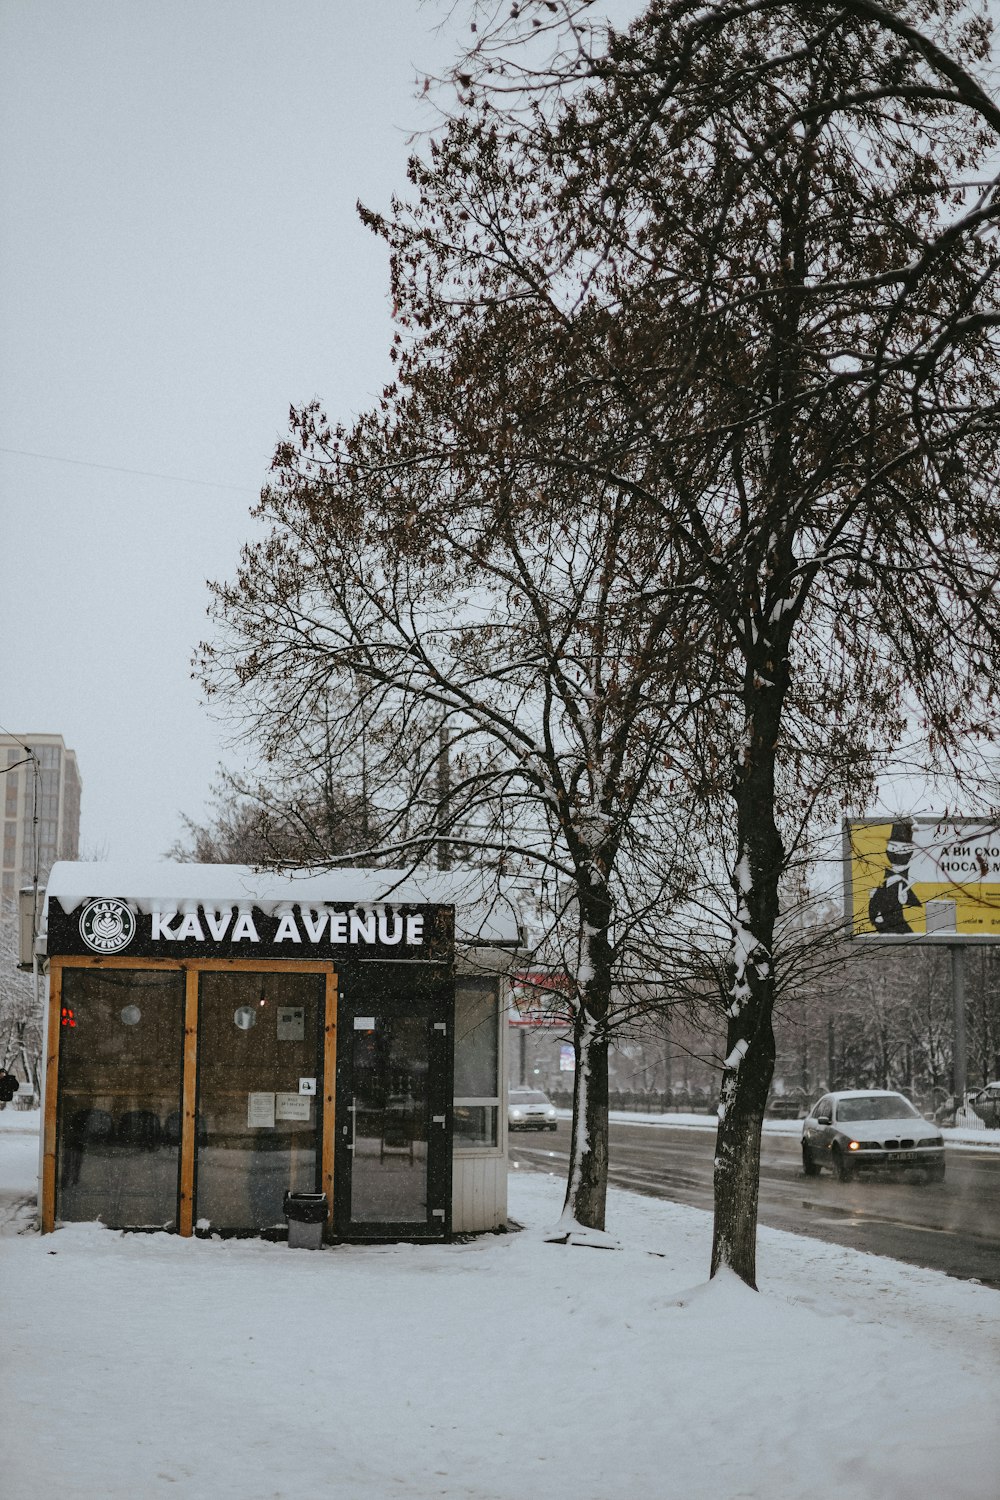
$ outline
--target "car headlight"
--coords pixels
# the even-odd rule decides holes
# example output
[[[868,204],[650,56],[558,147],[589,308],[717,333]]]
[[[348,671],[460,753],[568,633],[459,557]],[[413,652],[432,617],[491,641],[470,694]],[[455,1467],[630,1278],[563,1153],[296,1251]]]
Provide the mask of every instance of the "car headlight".
[[[510,1118],[518,1120],[523,1118],[523,1111],[518,1108],[511,1108],[510,1113]]]
[[[554,1107],[547,1109],[547,1117],[550,1119],[554,1119],[556,1116],[556,1109]]]
[[[855,1152],[861,1149],[861,1143],[856,1140],[851,1140],[848,1145],[848,1149],[853,1152]]]

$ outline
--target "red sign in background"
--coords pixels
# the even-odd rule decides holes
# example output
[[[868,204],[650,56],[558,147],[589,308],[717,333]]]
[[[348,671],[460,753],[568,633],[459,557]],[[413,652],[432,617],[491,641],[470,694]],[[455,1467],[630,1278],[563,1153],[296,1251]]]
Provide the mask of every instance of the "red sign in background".
[[[547,1028],[563,1030],[571,1024],[572,1015],[567,997],[570,989],[570,980],[564,972],[524,971],[511,976],[511,1006],[508,1022],[513,1026]]]

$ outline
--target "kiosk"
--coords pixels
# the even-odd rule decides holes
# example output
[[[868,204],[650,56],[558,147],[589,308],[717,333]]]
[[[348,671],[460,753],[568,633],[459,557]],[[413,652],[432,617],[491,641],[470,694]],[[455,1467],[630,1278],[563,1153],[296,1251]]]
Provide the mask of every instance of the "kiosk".
[[[324,1237],[339,1240],[440,1239],[452,1232],[495,1228],[506,1221],[505,1002],[508,964],[519,944],[518,912],[484,873],[427,874],[358,869],[273,875],[240,866],[163,864],[147,867],[58,862],[47,883],[45,948],[50,973],[39,1211],[43,1233],[68,1220],[99,1220],[111,1227],[202,1234],[276,1235],[284,1231],[286,1195],[326,1195]]]

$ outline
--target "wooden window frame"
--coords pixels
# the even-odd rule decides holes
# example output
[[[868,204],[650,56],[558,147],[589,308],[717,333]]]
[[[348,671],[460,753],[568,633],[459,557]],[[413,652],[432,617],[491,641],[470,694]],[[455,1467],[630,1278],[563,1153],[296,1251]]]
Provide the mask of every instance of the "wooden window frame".
[[[328,1200],[328,1223],[333,1224],[334,1172],[338,971],[331,960],[162,958],[54,956],[49,959],[49,990],[42,1145],[40,1232],[51,1233],[55,1227],[60,1026],[63,972],[68,969],[184,972],[185,979],[180,1160],[177,1231],[181,1237],[191,1237],[193,1230],[198,1048],[198,994],[200,973],[223,972],[320,974],[325,976],[323,1051],[324,1094],[322,1107],[320,1185]]]

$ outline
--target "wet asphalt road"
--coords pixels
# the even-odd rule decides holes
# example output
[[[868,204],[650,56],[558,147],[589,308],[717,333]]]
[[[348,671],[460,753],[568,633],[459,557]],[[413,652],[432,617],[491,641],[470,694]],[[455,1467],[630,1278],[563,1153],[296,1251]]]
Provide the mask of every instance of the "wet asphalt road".
[[[766,1226],[807,1235],[1000,1288],[1000,1149],[948,1150],[946,1182],[939,1184],[924,1183],[918,1174],[896,1178],[879,1174],[843,1185],[825,1171],[817,1179],[803,1176],[798,1135],[764,1135],[762,1152],[759,1222]],[[712,1163],[715,1138],[713,1130],[611,1123],[609,1182],[649,1196],[712,1210]],[[555,1133],[512,1132],[509,1141],[510,1165],[565,1173],[568,1158],[569,1122],[561,1121]]]

